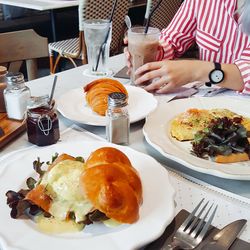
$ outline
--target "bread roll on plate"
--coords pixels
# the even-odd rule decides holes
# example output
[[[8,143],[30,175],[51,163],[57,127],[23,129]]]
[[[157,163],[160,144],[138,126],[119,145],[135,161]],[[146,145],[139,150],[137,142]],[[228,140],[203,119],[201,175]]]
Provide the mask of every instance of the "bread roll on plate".
[[[86,99],[87,103],[91,108],[92,110],[100,115],[104,116],[108,107],[108,96],[110,93],[117,92],[121,92],[127,95],[128,97],[128,93],[125,87],[118,81],[113,79],[106,78],[102,78],[93,81],[88,84],[84,87],[84,92],[86,92]]]
[[[110,147],[105,147],[94,151],[86,162],[86,168],[81,177],[81,185],[86,196],[91,202],[95,208],[106,214],[110,218],[114,219],[122,223],[133,223],[137,221],[139,217],[139,209],[142,202],[142,186],[140,178],[136,170],[132,166],[127,156],[118,150]]]
[[[111,163],[115,163],[115,162],[124,164],[132,166],[130,161],[126,155],[124,153],[117,149],[112,147],[103,147],[99,149],[98,149],[90,154],[90,155],[86,161],[86,164],[87,168],[97,165]]]

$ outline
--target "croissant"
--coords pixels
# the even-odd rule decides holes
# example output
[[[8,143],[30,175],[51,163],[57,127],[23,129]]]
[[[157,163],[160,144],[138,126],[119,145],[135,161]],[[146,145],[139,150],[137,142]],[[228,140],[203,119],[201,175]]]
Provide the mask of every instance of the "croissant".
[[[91,153],[85,163],[87,167],[87,168],[92,167],[96,165],[111,163],[116,163],[114,162],[121,163],[127,165],[132,166],[132,165],[129,159],[124,153],[117,149],[112,147],[103,147],[101,148],[100,148]]]
[[[128,95],[126,88],[118,81],[113,79],[106,78],[102,78],[93,81],[88,84],[84,87],[84,92],[86,92],[86,101],[93,111],[103,116],[104,116],[108,107],[108,95],[113,92],[121,92],[127,95]]]
[[[93,152],[87,160],[86,163],[86,168],[81,177],[81,185],[86,196],[91,202],[95,208],[106,214],[110,218],[114,219],[122,223],[133,223],[139,219],[139,209],[143,199],[142,196],[142,184],[138,173],[133,167],[125,154],[118,150],[110,147],[104,147]]]

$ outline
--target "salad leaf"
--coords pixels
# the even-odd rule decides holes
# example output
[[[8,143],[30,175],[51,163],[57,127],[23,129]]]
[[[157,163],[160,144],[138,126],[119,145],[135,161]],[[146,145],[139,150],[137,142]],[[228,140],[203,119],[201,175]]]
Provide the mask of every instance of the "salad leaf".
[[[46,171],[42,170],[41,166],[45,163],[40,161],[40,157],[38,157],[37,160],[36,159],[33,163],[33,167],[35,171],[39,174],[40,178],[44,175]]]
[[[229,155],[233,153],[241,153],[246,152],[250,156],[250,145],[247,138],[247,132],[245,128],[241,123],[241,118],[237,117],[237,118],[230,119],[226,117],[216,119],[212,120],[208,127],[202,131],[200,131],[195,134],[193,142],[191,142],[192,146],[192,150],[191,153],[201,158],[207,159],[209,157],[213,157],[217,155]]]

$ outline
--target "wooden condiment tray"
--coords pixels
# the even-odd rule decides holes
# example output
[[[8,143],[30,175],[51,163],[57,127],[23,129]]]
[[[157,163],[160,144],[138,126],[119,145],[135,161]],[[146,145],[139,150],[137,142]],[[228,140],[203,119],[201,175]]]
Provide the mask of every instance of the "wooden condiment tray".
[[[0,113],[0,128],[3,130],[4,134],[3,136],[0,136],[0,148],[2,148],[4,146],[10,141],[16,137],[22,132],[25,131],[26,127],[26,125],[25,121],[20,121],[9,119],[8,118],[6,113]]]

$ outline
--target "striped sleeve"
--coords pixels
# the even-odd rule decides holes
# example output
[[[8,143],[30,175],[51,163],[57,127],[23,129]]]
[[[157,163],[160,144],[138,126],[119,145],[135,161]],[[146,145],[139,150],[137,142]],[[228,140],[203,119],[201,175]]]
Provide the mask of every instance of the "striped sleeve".
[[[244,88],[242,91],[242,93],[246,94],[250,94],[250,47],[248,47],[242,51],[240,59],[236,60],[235,63],[239,69],[244,82]]]
[[[239,69],[244,82],[244,90],[243,88],[242,93],[246,94],[250,94],[250,61],[242,60],[239,60],[235,61],[235,63]]]
[[[195,5],[195,0],[185,0],[179,9],[171,22],[168,27],[162,30],[160,38],[160,43],[163,48],[161,55],[159,55],[158,59],[172,59],[177,58],[182,56],[185,52],[193,43],[195,39],[196,24]]]

